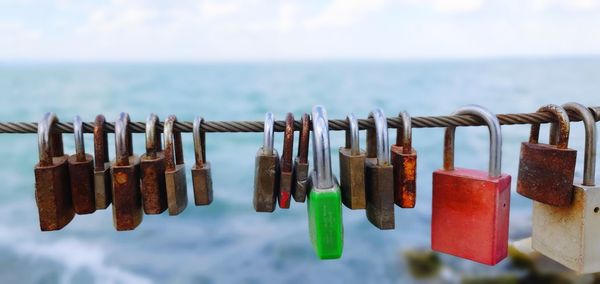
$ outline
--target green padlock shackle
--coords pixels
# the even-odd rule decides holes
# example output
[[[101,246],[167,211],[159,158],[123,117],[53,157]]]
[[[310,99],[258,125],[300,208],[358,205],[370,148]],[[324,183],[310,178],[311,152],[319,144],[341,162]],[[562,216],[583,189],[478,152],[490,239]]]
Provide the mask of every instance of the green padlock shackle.
[[[488,127],[490,135],[490,153],[488,175],[493,178],[501,176],[502,141],[501,128],[500,124],[496,116],[484,107],[477,105],[467,105],[460,108],[451,115],[470,115],[475,116],[485,121]],[[446,128],[445,132],[444,147],[444,170],[454,170],[454,161],[455,127],[451,126]]]
[[[390,164],[390,152],[388,132],[387,121],[383,111],[381,108],[377,108],[371,112],[370,111],[369,118],[374,118],[375,128],[373,129],[368,129],[367,132],[367,150],[366,150],[368,158],[377,158],[377,165],[386,165]]]
[[[330,148],[329,137],[328,120],[326,111],[324,107],[320,105],[317,105],[312,108],[312,119],[313,133],[312,137],[313,151],[313,157],[315,177],[313,180],[313,184],[316,189],[328,189],[335,186],[331,166]]]
[[[571,102],[561,105],[564,109],[578,114],[582,119],[585,129],[585,145],[584,168],[583,185],[588,186],[594,186],[595,184],[596,149],[597,139],[596,122],[592,113],[587,107],[575,102]],[[556,124],[552,124],[551,133],[555,135],[559,135],[555,132]]]

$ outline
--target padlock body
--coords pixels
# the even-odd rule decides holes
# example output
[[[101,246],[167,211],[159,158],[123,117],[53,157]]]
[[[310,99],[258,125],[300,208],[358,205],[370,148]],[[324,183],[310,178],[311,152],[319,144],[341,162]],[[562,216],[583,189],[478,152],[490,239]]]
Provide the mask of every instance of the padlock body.
[[[351,155],[351,149],[343,147],[339,148],[340,176],[340,186],[342,193],[342,201],[344,205],[350,209],[365,209],[366,207],[365,170],[366,153],[363,151],[356,155]]]
[[[433,173],[433,186],[431,235],[432,249],[441,252],[489,265],[495,265],[507,256],[510,200],[510,188],[511,176],[504,174],[496,178],[490,178],[487,172],[475,170],[457,168],[453,171],[438,170]]]
[[[160,214],[167,209],[167,194],[165,176],[165,168],[166,166],[164,156],[164,152],[156,152],[156,157],[151,157],[145,154],[141,156],[140,160],[141,180],[141,192],[143,208],[145,214]]]
[[[279,157],[277,151],[274,149],[272,155],[268,155],[264,154],[261,147],[258,151],[255,161],[256,166],[255,167],[254,190],[253,201],[254,209],[258,212],[273,212],[275,209],[278,191],[279,181]]]
[[[74,216],[74,210],[72,204],[72,197],[70,191],[70,182],[68,172],[68,167],[67,162],[68,156],[53,157],[53,165],[41,167],[38,163],[34,168],[35,178],[35,196],[39,214],[40,227],[42,231],[47,231],[60,230],[70,222]]]
[[[169,215],[177,215],[181,213],[186,207],[188,202],[187,193],[187,186],[185,168],[185,164],[178,164],[173,171],[166,170],[165,177],[167,193],[168,209]]]
[[[292,168],[292,171],[288,172],[281,171],[280,177],[280,181],[278,197],[278,203],[280,208],[285,209],[290,208],[290,204],[293,187],[294,178],[293,176],[294,172]]]
[[[194,193],[195,205],[198,206],[204,205],[208,205],[212,202],[213,198],[213,188],[211,173],[211,167],[210,162],[205,162],[201,168],[195,165],[191,168]]]
[[[367,158],[366,161],[366,214],[369,221],[378,228],[382,230],[395,229],[394,206],[393,175],[393,167],[391,164],[383,165],[377,165],[377,160],[374,158]]]
[[[140,160],[138,156],[134,155],[129,157],[129,166],[118,166],[113,162],[111,168],[113,187],[112,193],[113,201],[113,221],[115,229],[119,231],[132,230],[136,228],[141,222],[143,217],[140,184]]]
[[[416,203],[416,178],[417,156],[415,149],[411,149],[411,153],[403,153],[403,146],[392,145],[391,150],[391,159],[394,169],[394,196],[395,204],[403,208],[414,208]]]
[[[94,180],[94,174],[93,157],[87,153],[85,156],[85,161],[77,161],[76,155],[73,155],[68,158],[68,164],[73,207],[76,214],[90,214],[96,211]]]
[[[96,209],[106,209],[112,202],[112,178],[110,168],[110,162],[105,162],[103,170],[94,171],[94,183],[95,199]]]
[[[303,163],[299,162],[299,158],[296,156],[294,164],[294,172],[295,184],[293,190],[293,197],[295,201],[301,203],[305,202],[307,193],[308,181],[309,163]]]
[[[576,150],[570,149],[558,149],[555,145],[537,144],[523,142],[521,146],[519,168],[517,183],[517,192],[522,195],[535,201],[541,202],[550,205],[564,207],[570,205],[572,200],[572,187],[575,169],[576,157]]]
[[[580,273],[593,273],[600,272],[600,216],[600,186],[585,186],[578,184],[573,186],[574,193],[572,205],[568,207],[560,207],[552,206],[534,201],[532,219],[532,247],[537,251],[565,266]]]
[[[309,229],[311,242],[316,253],[320,259],[336,259],[342,257],[343,245],[343,230],[341,200],[341,192],[337,185],[332,188],[326,189],[311,189],[308,194],[308,199],[307,206],[309,222]]]

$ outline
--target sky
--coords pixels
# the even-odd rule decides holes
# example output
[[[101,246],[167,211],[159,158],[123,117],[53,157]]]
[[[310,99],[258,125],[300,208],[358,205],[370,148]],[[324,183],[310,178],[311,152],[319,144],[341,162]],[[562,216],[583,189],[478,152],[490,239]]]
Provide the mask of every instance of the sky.
[[[326,0],[223,0],[173,1],[109,0],[87,1],[61,0],[30,0],[12,1],[0,0],[0,61],[270,61],[337,60],[355,59],[364,60],[467,58],[575,56],[600,55],[600,0]]]

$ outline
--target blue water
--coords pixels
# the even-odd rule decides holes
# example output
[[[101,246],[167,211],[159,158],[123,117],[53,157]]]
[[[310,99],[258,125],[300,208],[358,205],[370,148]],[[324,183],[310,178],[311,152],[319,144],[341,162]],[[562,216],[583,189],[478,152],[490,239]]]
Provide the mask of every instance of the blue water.
[[[252,206],[254,154],[262,142],[261,134],[208,134],[207,157],[212,164],[215,201],[208,207],[194,207],[193,203],[179,216],[145,216],[142,224],[133,232],[117,232],[113,229],[111,210],[97,211],[94,215],[77,216],[63,231],[40,233],[34,198],[33,166],[37,160],[36,135],[0,135],[0,180],[3,185],[0,195],[0,282],[42,283],[99,282],[130,283],[255,283],[270,282],[391,283],[409,280],[402,254],[407,249],[428,248],[431,194],[431,172],[441,166],[443,129],[415,129],[413,140],[418,153],[418,201],[415,209],[396,209],[396,231],[379,231],[366,220],[364,211],[344,210],[345,245],[343,259],[332,261],[317,261],[310,245],[305,204],[293,203],[290,210],[276,210],[273,214],[255,213]],[[56,112],[62,121],[70,121],[77,113],[89,122],[100,112],[113,121],[122,110],[128,112],[133,120],[142,122],[151,111],[163,119],[173,112],[181,120],[191,121],[198,114],[209,120],[262,120],[265,111],[273,111],[279,120],[289,111],[298,117],[316,104],[325,105],[331,118],[341,118],[351,112],[363,118],[375,107],[380,107],[390,116],[407,109],[413,116],[448,114],[460,106],[471,103],[481,104],[498,113],[533,111],[542,104],[575,101],[588,105],[600,105],[600,58],[561,59],[368,63],[182,64],[0,64],[0,121],[38,121],[46,111]],[[514,193],[520,141],[527,140],[528,126],[504,126],[503,171],[513,175],[513,187],[510,234],[513,241],[530,233],[530,202]],[[487,130],[479,127],[459,129],[457,133],[457,166],[487,169]],[[500,273],[508,264],[488,267],[444,255],[452,271],[487,275]],[[579,122],[572,126],[571,146],[579,151],[577,177],[582,175],[583,128]],[[188,171],[193,159],[191,135],[185,133],[185,153]],[[143,134],[133,136],[137,154],[144,152]],[[333,132],[332,150],[343,144],[343,132]],[[74,152],[72,135],[64,135],[66,153]],[[337,150],[332,155],[334,171],[338,171]],[[91,138],[86,136],[88,153],[92,151]],[[188,194],[192,202],[191,183],[188,172]],[[281,148],[281,134],[277,134],[276,147]],[[114,151],[111,137],[111,158]]]

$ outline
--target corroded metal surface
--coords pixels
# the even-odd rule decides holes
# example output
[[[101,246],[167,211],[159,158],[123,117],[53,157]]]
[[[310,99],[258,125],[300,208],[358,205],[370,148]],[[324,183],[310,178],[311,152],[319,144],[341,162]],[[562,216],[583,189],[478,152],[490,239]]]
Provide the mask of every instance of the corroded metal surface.
[[[293,176],[294,174],[293,152],[294,134],[294,118],[292,113],[288,113],[286,117],[286,130],[284,134],[283,150],[280,162],[281,164],[280,168],[281,172],[278,196],[278,203],[280,208],[285,209],[289,208],[295,179]]]
[[[298,147],[298,152],[297,156],[294,160],[294,174],[295,184],[293,188],[293,197],[296,202],[305,202],[307,193],[307,183],[309,176],[309,169],[308,156],[310,133],[310,118],[308,114],[304,113],[301,119],[301,124]]]
[[[173,125],[177,120],[176,116],[170,115],[165,122],[164,132],[165,142],[165,162],[166,160],[165,177],[168,209],[169,215],[178,215],[186,208],[188,199],[187,198],[187,186],[184,161],[181,133],[173,129]]]

